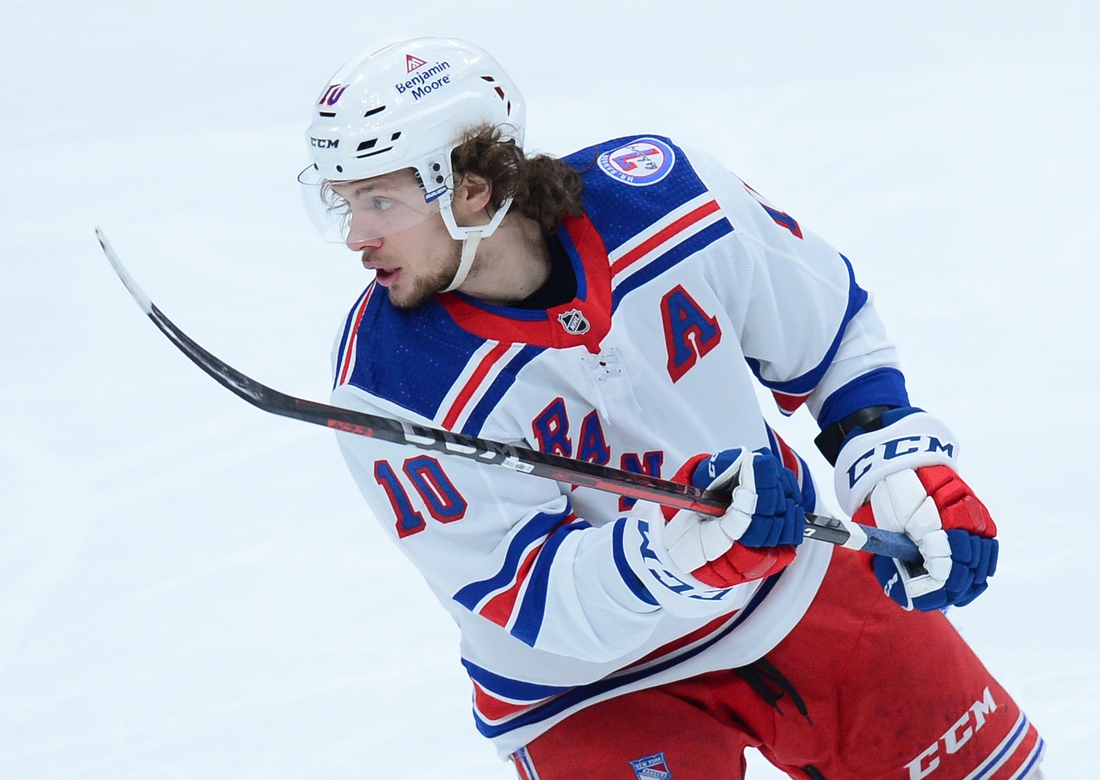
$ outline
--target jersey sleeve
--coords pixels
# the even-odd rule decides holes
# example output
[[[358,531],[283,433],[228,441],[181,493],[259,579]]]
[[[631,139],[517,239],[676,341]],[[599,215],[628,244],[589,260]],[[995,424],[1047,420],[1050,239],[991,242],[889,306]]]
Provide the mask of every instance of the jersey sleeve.
[[[868,293],[858,285],[852,265],[846,257],[705,154],[692,152],[693,165],[734,226],[734,231],[711,250],[711,278],[734,323],[747,363],[759,381],[771,392],[782,413],[790,415],[805,403],[822,427],[866,405],[904,406],[908,404],[904,381],[893,344],[889,340]]]
[[[530,647],[586,661],[610,661],[643,645],[655,629],[662,610],[693,617],[721,614],[743,606],[751,595],[752,588],[699,598],[691,592],[669,590],[654,597],[652,574],[641,564],[641,550],[646,542],[635,517],[621,517],[597,527],[577,516],[557,483],[506,469],[350,434],[337,433],[339,444],[352,474],[371,511],[460,622],[471,619],[488,621]],[[393,410],[371,404],[369,396],[343,385],[332,394],[335,405],[393,417]]]

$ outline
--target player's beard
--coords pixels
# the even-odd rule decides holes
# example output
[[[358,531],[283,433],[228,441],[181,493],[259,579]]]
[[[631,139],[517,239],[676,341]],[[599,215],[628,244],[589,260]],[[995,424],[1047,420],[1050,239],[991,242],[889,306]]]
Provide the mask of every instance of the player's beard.
[[[449,254],[435,272],[416,279],[408,290],[399,296],[394,289],[390,289],[388,293],[391,304],[396,308],[406,310],[418,308],[429,300],[436,294],[443,291],[453,280],[460,264],[461,254],[461,242],[449,242]]]

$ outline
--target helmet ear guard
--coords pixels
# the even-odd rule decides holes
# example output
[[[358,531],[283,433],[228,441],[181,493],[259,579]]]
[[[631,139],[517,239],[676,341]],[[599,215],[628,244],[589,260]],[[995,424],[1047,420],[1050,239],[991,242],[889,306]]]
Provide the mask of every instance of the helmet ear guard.
[[[418,163],[416,167],[417,173],[425,190],[425,201],[429,202],[444,197],[449,198],[451,190],[450,184],[453,180],[453,175],[449,150],[445,154],[441,152],[433,154]]]

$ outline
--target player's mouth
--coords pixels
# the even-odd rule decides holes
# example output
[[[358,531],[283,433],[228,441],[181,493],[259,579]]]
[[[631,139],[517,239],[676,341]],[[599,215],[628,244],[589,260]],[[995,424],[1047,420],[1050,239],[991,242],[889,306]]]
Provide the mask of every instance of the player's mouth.
[[[401,274],[401,267],[391,268],[377,266],[373,268],[365,262],[364,265],[367,269],[375,271],[377,283],[383,287],[390,287],[395,284]]]

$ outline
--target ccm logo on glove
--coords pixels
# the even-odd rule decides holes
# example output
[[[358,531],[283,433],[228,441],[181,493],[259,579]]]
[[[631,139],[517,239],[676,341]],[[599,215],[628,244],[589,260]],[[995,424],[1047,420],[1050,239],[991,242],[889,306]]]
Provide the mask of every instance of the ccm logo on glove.
[[[942,453],[949,458],[954,458],[955,446],[952,442],[943,443],[937,436],[921,435],[914,435],[893,439],[878,445],[857,458],[847,470],[849,489],[854,489],[858,481],[876,466],[876,460],[889,461],[902,457],[922,453]]]
[[[843,511],[851,516],[862,506],[873,487],[891,474],[905,470],[934,465],[954,465],[960,453],[956,438],[946,426],[934,417],[914,407],[889,410],[881,416],[885,426],[879,429],[865,432],[857,428],[845,441],[838,455],[834,475],[836,494]]]

